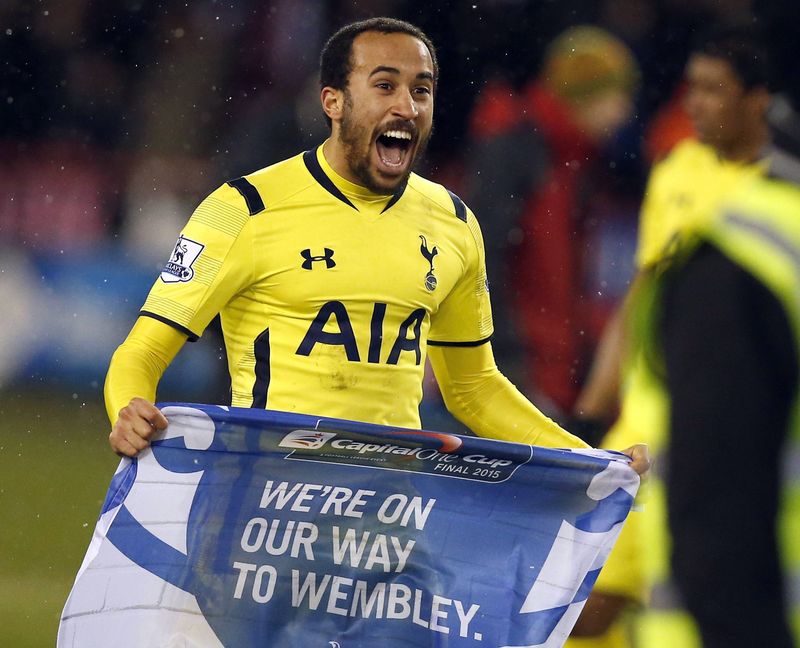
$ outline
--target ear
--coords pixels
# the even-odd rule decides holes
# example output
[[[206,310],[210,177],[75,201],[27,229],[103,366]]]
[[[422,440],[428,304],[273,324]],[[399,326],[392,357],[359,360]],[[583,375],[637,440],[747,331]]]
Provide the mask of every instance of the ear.
[[[342,117],[344,106],[344,91],[327,86],[321,90],[321,102],[323,110],[330,119],[335,122],[340,121]]]

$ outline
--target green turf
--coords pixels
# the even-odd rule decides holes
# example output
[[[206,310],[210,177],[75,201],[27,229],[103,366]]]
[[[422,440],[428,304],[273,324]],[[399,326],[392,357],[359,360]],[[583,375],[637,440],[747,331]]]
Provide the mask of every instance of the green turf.
[[[0,392],[0,644],[17,648],[54,646],[60,613],[87,546],[109,482],[119,460],[110,450],[107,443],[108,424],[97,394],[90,403],[69,394]]]

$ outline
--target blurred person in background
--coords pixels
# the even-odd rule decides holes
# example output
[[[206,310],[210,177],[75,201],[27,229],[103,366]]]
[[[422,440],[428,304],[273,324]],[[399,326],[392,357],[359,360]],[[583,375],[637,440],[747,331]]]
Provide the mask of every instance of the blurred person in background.
[[[695,235],[718,217],[720,204],[742,185],[764,174],[769,136],[765,115],[770,100],[766,51],[752,24],[714,28],[698,39],[686,66],[685,106],[698,136],[679,143],[668,157],[653,167],[642,209],[636,262],[638,270],[626,300],[607,328],[589,380],[576,404],[575,416],[587,419],[587,428],[602,430],[615,415],[621,358],[628,354],[621,414],[602,443],[624,443],[625,437],[644,435],[657,454],[665,448],[669,440],[668,403],[657,379],[644,361],[644,354],[627,351],[651,291],[642,289],[664,270]],[[583,623],[600,626],[626,609],[626,601],[616,596],[615,580],[626,577],[641,582],[650,593],[647,611],[635,619],[636,632],[643,647],[697,647],[696,634],[671,580],[663,471],[658,469],[646,487],[645,510],[630,516],[575,629],[580,633]]]
[[[438,68],[432,43],[419,29],[399,20],[378,18],[342,27],[325,45],[320,62],[321,105],[331,129],[330,138],[317,148],[223,185],[202,202],[187,224],[127,339],[113,356],[104,389],[111,424],[110,444],[119,455],[136,456],[168,422],[153,403],[161,375],[187,339],[197,339],[217,312],[221,314],[232,378],[232,405],[293,411],[418,429],[424,358],[429,356],[449,409],[477,434],[568,448],[586,445],[554,423],[527,401],[495,367],[489,339],[493,328],[480,231],[474,215],[455,194],[410,172],[431,133]],[[634,469],[643,473],[649,464],[645,447],[632,448]]]
[[[770,57],[780,94],[767,113],[772,143],[768,174],[742,186],[721,206],[720,215],[699,231],[698,241],[657,284],[648,337],[661,361],[670,402],[670,439],[667,483],[669,523],[673,538],[672,565],[678,589],[697,624],[702,644],[708,648],[758,646],[781,648],[800,646],[800,470],[797,458],[800,454],[798,356],[800,273],[800,88],[795,69],[800,29],[796,10],[784,3],[762,3],[757,9],[767,34]],[[740,450],[757,443],[757,465],[744,464]],[[719,458],[709,462],[709,448],[726,448]]]
[[[651,173],[641,211],[636,262],[639,275],[649,273],[678,249],[681,241],[700,223],[714,214],[719,201],[745,177],[762,172],[766,165],[762,160],[768,140],[765,114],[768,103],[766,56],[752,26],[720,27],[698,38],[686,67],[684,105],[697,137],[682,140],[666,159],[655,165]],[[597,421],[599,430],[616,415],[624,322],[621,308],[610,323],[592,369],[574,408],[574,416]],[[629,295],[635,292],[638,277],[633,280]]]
[[[610,214],[617,210],[609,176],[600,163],[602,149],[630,117],[639,73],[635,58],[622,41],[601,28],[583,25],[569,28],[554,39],[547,48],[540,73],[518,93],[501,80],[490,82],[479,97],[470,121],[473,140],[470,199],[480,211],[494,214],[485,225],[487,257],[497,320],[503,323],[494,342],[504,366],[510,366],[512,379],[555,415],[571,412],[582,372],[593,346],[592,332],[605,307],[605,297],[592,288],[598,273],[593,260]]]
[[[669,399],[667,497],[669,525],[672,536],[672,568],[677,589],[697,624],[699,639],[705,648],[790,648],[800,645],[800,472],[796,458],[800,455],[800,357],[800,87],[794,67],[798,54],[798,18],[795,9],[779,3],[766,3],[763,9],[772,62],[779,71],[776,85],[780,91],[767,114],[771,138],[767,173],[745,181],[727,196],[716,217],[703,221],[696,230],[696,240],[679,251],[668,269],[645,288],[653,295],[646,313],[644,342]]]
[[[705,648],[789,648],[800,645],[800,552],[800,477],[796,460],[800,453],[798,354],[800,344],[800,91],[777,99],[770,111],[774,147],[769,156],[769,173],[731,192],[718,217],[697,228],[699,242],[674,262],[655,287],[657,309],[648,340],[660,346],[669,400],[669,438],[666,481],[669,527],[672,538],[671,566],[678,592],[696,622]],[[757,447],[755,457],[745,453]]]

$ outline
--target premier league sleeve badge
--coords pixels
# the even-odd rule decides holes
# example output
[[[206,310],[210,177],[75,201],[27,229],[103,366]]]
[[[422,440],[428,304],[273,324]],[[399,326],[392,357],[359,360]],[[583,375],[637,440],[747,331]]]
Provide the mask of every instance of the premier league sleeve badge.
[[[201,253],[205,246],[202,244],[180,235],[170,257],[160,275],[161,280],[166,283],[187,282],[191,281],[194,275],[193,265]]]

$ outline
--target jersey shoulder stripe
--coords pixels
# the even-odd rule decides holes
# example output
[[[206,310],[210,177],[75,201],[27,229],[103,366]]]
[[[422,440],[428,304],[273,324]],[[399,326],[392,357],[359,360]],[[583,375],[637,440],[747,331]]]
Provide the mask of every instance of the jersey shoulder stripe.
[[[453,202],[456,217],[460,220],[466,223],[467,221],[467,217],[466,206],[462,200],[453,192],[447,189],[449,195]]]
[[[265,205],[264,213],[268,214],[272,211],[279,209],[284,202],[305,191],[320,187],[320,183],[313,175],[308,167],[304,158],[306,154],[302,153],[258,170],[245,176],[246,180],[255,188]]]
[[[244,177],[229,181],[227,184],[236,189],[244,199],[251,217],[265,210],[264,203],[257,189]]]

